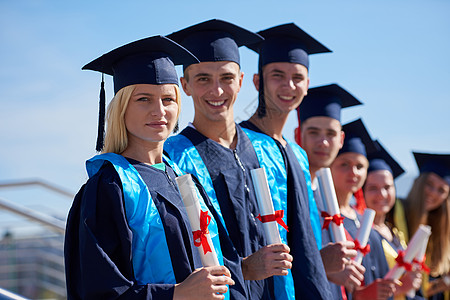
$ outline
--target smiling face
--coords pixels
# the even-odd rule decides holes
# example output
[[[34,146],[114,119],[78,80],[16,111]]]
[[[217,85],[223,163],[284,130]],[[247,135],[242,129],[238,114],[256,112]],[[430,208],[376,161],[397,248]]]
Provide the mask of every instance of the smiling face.
[[[210,124],[210,122],[215,122],[227,120],[233,120],[233,107],[242,84],[243,74],[240,70],[239,66],[236,62],[222,61],[217,62],[204,62],[190,65],[185,71],[185,77],[180,78],[183,89],[188,96],[192,96],[195,110],[194,124],[197,128],[197,124]]]
[[[300,64],[285,62],[277,62],[273,63],[269,63],[263,67],[264,89],[264,96],[268,113],[272,112],[286,114],[298,107],[306,94],[308,89],[309,83],[308,71],[306,67]],[[255,74],[253,81],[257,90],[259,87],[259,75]]]
[[[367,158],[361,154],[352,152],[346,152],[338,155],[330,167],[336,191],[340,193],[354,193],[362,187],[367,176],[368,162]]]
[[[128,142],[130,146],[136,143],[151,143],[164,141],[171,133],[176,123],[178,114],[178,99],[175,85],[171,84],[156,85],[148,84],[137,84],[132,94],[125,112],[124,118],[128,136]]]
[[[315,171],[324,167],[329,167],[337,155],[339,150],[342,146],[344,141],[344,134],[341,128],[341,123],[337,120],[329,117],[321,116],[308,118],[301,124],[302,136],[302,147],[307,153],[311,171]]]
[[[377,215],[386,215],[391,209],[395,203],[395,192],[394,179],[392,175],[389,171],[385,170],[376,170],[378,171],[373,171],[368,174],[364,187],[364,196],[366,203],[367,207],[375,210]]]
[[[431,211],[439,207],[449,196],[450,191],[450,187],[448,183],[441,177],[434,173],[429,173],[426,180],[424,188],[424,201],[426,211]]]

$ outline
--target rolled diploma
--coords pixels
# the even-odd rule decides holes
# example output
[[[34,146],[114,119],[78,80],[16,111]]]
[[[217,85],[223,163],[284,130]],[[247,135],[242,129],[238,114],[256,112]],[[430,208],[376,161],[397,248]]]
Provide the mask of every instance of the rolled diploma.
[[[336,195],[333,181],[330,169],[328,168],[321,168],[316,172],[316,176],[318,180],[319,190],[324,205],[323,206],[326,210],[329,215],[333,216],[340,213],[340,211]],[[334,239],[334,242],[346,241],[346,237],[343,224],[337,225],[333,222],[331,222],[332,235]]]
[[[258,168],[250,171],[253,184],[261,216],[269,215],[273,215],[275,213],[267,179],[264,168]],[[281,243],[281,240],[279,232],[278,225],[276,221],[269,222],[263,223],[263,226],[266,238],[269,244],[277,244]]]
[[[421,224],[411,239],[408,245],[404,255],[404,262],[411,263],[414,258],[423,248],[424,243],[427,243],[431,232],[431,227],[426,225]],[[403,274],[406,268],[396,265],[383,277],[386,279],[399,279]]]
[[[192,179],[190,174],[186,174],[175,178],[178,185],[187,213],[190,224],[193,231],[200,230],[200,211],[201,209],[195,185]],[[205,235],[212,252],[204,253],[203,246],[201,245],[197,248],[199,252],[203,266],[205,267],[216,266],[220,266],[215,250],[214,245],[211,238],[209,233]]]
[[[427,240],[423,242],[422,247],[419,251],[415,257],[416,260],[421,261],[422,261],[426,252],[426,250],[428,242],[429,236],[425,239]],[[413,289],[412,289],[408,291],[407,294],[408,297],[413,298],[415,295],[416,291]]]
[[[360,243],[361,247],[365,247],[367,244],[375,215],[376,214],[374,210],[367,208],[364,212],[361,222],[361,225],[357,232],[356,236],[356,240]],[[356,256],[354,260],[359,263],[361,263],[364,255],[359,251],[358,251]]]

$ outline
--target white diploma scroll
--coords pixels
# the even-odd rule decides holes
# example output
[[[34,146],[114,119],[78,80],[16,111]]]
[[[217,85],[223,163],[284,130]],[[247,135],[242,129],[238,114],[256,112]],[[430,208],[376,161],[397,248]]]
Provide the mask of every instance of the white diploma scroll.
[[[415,257],[416,260],[420,262],[423,260],[425,255],[428,243],[429,235],[423,242],[421,249],[418,251],[416,256]],[[411,298],[412,298],[415,296],[416,292],[414,289],[412,289],[408,291],[406,295]]]
[[[368,208],[364,210],[364,213],[362,218],[360,227],[357,232],[355,241],[356,240],[359,242],[361,247],[365,247],[367,244],[375,215],[377,213],[373,210]],[[358,250],[357,255],[354,260],[358,263],[360,264],[361,263],[364,256],[362,252]]]
[[[201,230],[200,219],[201,209],[198,197],[197,196],[197,190],[193,181],[190,174],[186,174],[175,178],[178,185],[187,213],[190,224],[193,232]],[[204,267],[216,266],[220,265],[218,260],[212,240],[209,233],[206,233],[205,236],[208,244],[212,251],[205,253],[202,243],[197,248],[201,257],[201,260]]]
[[[250,171],[253,184],[261,216],[274,215],[275,213],[267,179],[264,168],[258,168]],[[277,222],[275,220],[270,222],[263,222],[263,226],[266,238],[269,244],[278,244],[282,242],[280,236]]]
[[[431,233],[431,227],[426,225],[421,224],[411,239],[406,250],[405,249],[403,260],[404,262],[410,264],[416,256],[418,252],[422,250],[424,246],[423,245],[428,243],[428,240]],[[384,279],[398,279],[402,276],[405,271],[404,267],[397,264],[385,275]]]
[[[318,181],[318,186],[321,197],[323,202],[323,206],[326,212],[331,216],[340,215],[340,211],[332,177],[331,172],[329,168],[321,168],[316,172],[316,176]],[[338,225],[332,221],[331,223],[332,236],[335,242],[346,241],[346,237],[343,224]]]

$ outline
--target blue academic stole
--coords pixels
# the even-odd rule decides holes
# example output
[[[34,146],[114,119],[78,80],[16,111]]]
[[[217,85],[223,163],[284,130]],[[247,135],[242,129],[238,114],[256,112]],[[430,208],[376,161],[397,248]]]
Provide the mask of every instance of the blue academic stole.
[[[275,211],[282,210],[285,212],[283,219],[284,223],[287,224],[287,176],[283,158],[279,149],[273,139],[264,134],[255,132],[245,128],[241,128],[250,140],[257,155],[260,167],[264,167],[270,190]],[[274,276],[275,292],[276,299],[295,299],[295,294],[294,283],[291,270],[288,270],[288,275],[284,276]],[[287,246],[287,231],[278,223],[281,240]]]
[[[215,192],[210,174],[197,149],[187,137],[181,134],[179,134],[169,138],[166,142],[164,150],[168,152],[169,156],[176,153],[177,165],[183,170],[189,170],[189,173],[197,177],[207,194],[213,206],[218,214],[225,229],[226,227],[218,200]]]
[[[133,233],[132,249],[133,265],[136,280],[140,284],[156,283],[175,284],[176,282],[164,229],[159,213],[152,199],[147,186],[136,169],[123,156],[112,153],[106,153],[95,156],[86,162],[86,166],[89,177],[95,175],[99,170],[105,161],[112,163],[122,182],[126,215],[129,226]],[[202,210],[207,211],[211,219],[208,228],[220,264],[223,265],[223,260],[218,232],[217,224],[211,213],[197,191],[200,204]],[[163,156],[164,161],[171,167],[178,176],[183,175],[182,171],[171,161],[167,157]],[[229,292],[226,293],[226,299],[229,299]]]
[[[304,174],[308,192],[309,207],[311,224],[316,240],[319,249],[323,248],[322,247],[322,230],[318,210],[311,184],[311,177],[309,169],[309,164],[307,156],[305,151],[298,145],[294,143],[287,139],[285,139],[290,146],[294,153],[301,167]]]

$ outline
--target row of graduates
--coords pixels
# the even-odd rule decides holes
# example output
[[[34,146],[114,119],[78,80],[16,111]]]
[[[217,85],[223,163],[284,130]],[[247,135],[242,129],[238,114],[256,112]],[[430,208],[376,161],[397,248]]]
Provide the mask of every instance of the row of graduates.
[[[352,125],[356,142],[344,142],[340,119],[340,110],[351,95],[335,84],[323,88],[324,92],[315,99],[309,87],[309,55],[331,51],[292,23],[277,26],[255,33],[222,20],[210,20],[164,36],[156,36],[133,42],[113,50],[83,67],[113,76],[115,96],[108,107],[106,135],[103,142],[105,94],[102,82],[97,150],[103,152],[86,162],[89,179],[76,196],[68,216],[65,245],[65,259],[68,299],[338,299],[347,298],[385,299],[418,286],[419,272],[411,272],[400,287],[399,282],[382,279],[388,268],[380,235],[374,231],[369,242],[372,249],[360,265],[351,260],[356,254],[354,241],[332,243],[328,230],[322,230],[323,220],[319,217],[320,201],[314,201],[314,170],[336,164],[346,153],[354,153],[359,148],[365,160],[368,152],[356,128],[363,128],[361,120]],[[200,243],[193,235],[175,178],[184,173],[192,174],[201,198],[202,211],[208,212],[208,223],[202,234],[209,232],[221,266],[203,267],[197,247]],[[232,109],[244,77],[240,68],[239,47],[245,45],[259,54],[259,69],[253,80],[259,93],[259,108],[249,120],[236,125]],[[249,171],[260,167],[265,168],[276,213],[273,217],[281,224],[287,224],[288,231],[280,226],[281,244],[267,245],[264,229]],[[348,187],[353,180],[342,174],[334,176],[337,193],[349,238],[357,231],[358,213],[349,205],[353,190],[340,193],[339,182]],[[174,67],[183,64],[182,90],[194,100],[195,115],[193,121],[177,135],[169,137],[176,126],[181,107],[177,73]],[[283,137],[282,132],[289,113],[299,107],[300,115],[309,110],[299,105],[307,93],[312,103],[309,117],[303,119],[298,135],[305,150]],[[325,135],[322,145],[343,137],[335,147],[307,147],[309,138],[317,140]],[[329,119],[337,122],[339,130],[322,129]],[[317,107],[334,115],[330,116],[317,113]],[[331,105],[320,104],[316,99],[327,99]],[[314,119],[320,125],[307,126]],[[341,169],[348,168],[349,161],[344,162]],[[340,155],[336,156],[343,143]]]

